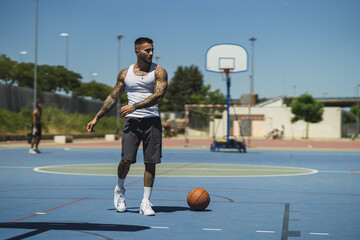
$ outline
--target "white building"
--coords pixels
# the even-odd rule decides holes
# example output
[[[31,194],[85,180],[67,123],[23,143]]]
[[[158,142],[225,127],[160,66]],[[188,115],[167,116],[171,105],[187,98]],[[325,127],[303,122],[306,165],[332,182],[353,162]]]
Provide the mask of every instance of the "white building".
[[[248,135],[247,129],[251,129],[251,136],[254,137],[265,138],[271,130],[284,127],[284,139],[297,139],[306,137],[306,127],[307,123],[301,120],[291,124],[291,118],[294,116],[291,112],[291,108],[283,104],[282,98],[276,98],[263,103],[258,104],[251,107],[240,107],[230,108],[230,134],[240,137],[240,124],[244,135]],[[309,124],[309,138],[319,138],[332,139],[341,138],[341,107],[324,107],[323,121],[314,124],[312,123]],[[218,138],[225,136],[227,131],[227,113],[225,109],[222,119],[215,119],[215,121],[210,123],[209,133],[212,137],[215,131],[215,136]],[[250,124],[251,128],[247,128]]]

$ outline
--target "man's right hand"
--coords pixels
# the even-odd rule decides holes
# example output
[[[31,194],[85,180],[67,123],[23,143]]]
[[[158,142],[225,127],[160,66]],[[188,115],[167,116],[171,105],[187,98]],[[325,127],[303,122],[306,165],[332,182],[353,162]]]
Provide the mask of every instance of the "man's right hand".
[[[95,117],[93,120],[88,123],[87,127],[87,131],[90,132],[95,132],[94,127],[95,127],[97,123],[97,119]]]

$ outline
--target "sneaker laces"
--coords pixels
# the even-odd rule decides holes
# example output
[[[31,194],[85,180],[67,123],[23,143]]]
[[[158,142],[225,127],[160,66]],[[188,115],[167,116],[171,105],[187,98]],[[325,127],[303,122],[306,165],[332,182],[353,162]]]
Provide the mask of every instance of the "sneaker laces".
[[[144,205],[144,209],[148,209],[152,210],[152,206],[153,206],[151,202],[147,202],[143,203]]]

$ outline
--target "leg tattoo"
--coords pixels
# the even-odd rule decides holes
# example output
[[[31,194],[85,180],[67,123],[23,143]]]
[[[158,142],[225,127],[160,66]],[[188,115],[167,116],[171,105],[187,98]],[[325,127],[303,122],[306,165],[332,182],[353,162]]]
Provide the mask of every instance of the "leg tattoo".
[[[123,179],[125,179],[130,169],[130,162],[126,160],[122,160],[122,162],[121,160],[118,166],[118,178]]]
[[[145,164],[144,181],[144,186],[147,187],[153,187],[154,182],[155,178],[156,166],[155,164]]]

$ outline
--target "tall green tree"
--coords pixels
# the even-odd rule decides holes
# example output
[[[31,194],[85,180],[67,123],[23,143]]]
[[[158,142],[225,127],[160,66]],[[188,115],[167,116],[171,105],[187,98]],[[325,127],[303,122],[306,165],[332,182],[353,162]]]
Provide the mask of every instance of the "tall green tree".
[[[212,91],[210,90],[211,86],[203,84],[203,75],[197,66],[193,65],[189,67],[178,66],[177,70],[174,75],[169,84],[168,90],[166,96],[164,100],[160,105],[160,111],[184,111],[184,104],[215,104],[224,103],[226,97],[218,90]]]
[[[197,94],[192,94],[190,97],[190,99],[191,103],[200,104],[224,104],[225,102],[225,95],[221,93],[219,89],[213,90],[211,90],[211,86],[209,85],[203,85],[200,90]]]
[[[75,96],[86,96],[90,97],[94,99],[105,100],[112,90],[113,89],[109,86],[105,84],[94,82],[96,81],[90,81],[92,82],[85,83],[81,83],[81,84],[78,88],[74,89],[73,94]]]
[[[106,99],[113,89],[113,88],[107,85],[102,83],[98,83],[94,81],[90,81],[92,82],[85,83],[81,83],[81,85],[73,91],[73,96],[77,96],[90,97],[94,99],[98,99],[103,101]],[[123,93],[120,100],[122,105],[127,103],[127,98],[125,93]]]
[[[199,71],[198,67],[192,65],[192,66],[188,67],[178,66],[177,70],[169,84],[166,97],[168,105],[168,110],[177,111],[184,111],[184,105],[191,102],[190,97],[194,94],[199,94],[201,90],[203,83],[203,74]]]
[[[0,80],[4,82],[5,82],[6,85],[10,85],[14,84],[15,79],[14,78],[14,73],[16,66],[17,62],[13,61],[8,57],[4,54],[0,55]]]
[[[79,87],[80,87],[82,76],[79,74],[71,71],[62,66],[58,66],[40,65],[38,72],[38,77],[39,85],[41,85],[41,90],[46,91],[50,91],[54,92],[63,90],[67,93]]]
[[[310,137],[309,136],[309,124],[312,123],[317,123],[322,121],[322,117],[324,109],[323,108],[323,104],[315,100],[311,95],[307,94],[303,94],[293,100],[291,104],[291,112],[295,115],[291,120],[292,123],[302,120],[306,122],[306,138]]]
[[[13,82],[18,84],[19,86],[24,87],[28,87],[33,88],[34,82],[34,64],[32,63],[17,63],[15,67],[13,73]],[[41,86],[38,86],[38,89],[41,89]]]
[[[79,74],[71,71],[62,66],[38,65],[38,91],[48,91],[52,92],[64,90],[67,93],[79,87],[81,82],[82,76]],[[34,63],[20,63],[13,61],[5,55],[0,55],[0,80],[4,81],[6,85],[7,84],[11,85],[15,83],[22,87],[28,87],[32,88],[34,83]]]

